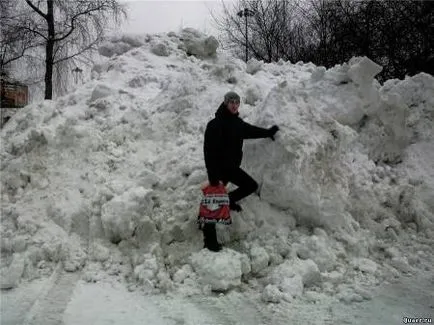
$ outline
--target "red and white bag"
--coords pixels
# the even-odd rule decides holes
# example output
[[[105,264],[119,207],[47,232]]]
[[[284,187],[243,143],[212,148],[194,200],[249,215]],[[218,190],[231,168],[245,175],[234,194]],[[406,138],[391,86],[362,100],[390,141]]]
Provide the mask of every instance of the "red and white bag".
[[[225,186],[221,183],[217,186],[210,186],[209,183],[206,183],[201,187],[203,195],[202,199],[200,203],[198,219],[198,222],[201,226],[205,223],[220,223],[228,225],[232,223],[230,214],[229,201],[229,197]]]

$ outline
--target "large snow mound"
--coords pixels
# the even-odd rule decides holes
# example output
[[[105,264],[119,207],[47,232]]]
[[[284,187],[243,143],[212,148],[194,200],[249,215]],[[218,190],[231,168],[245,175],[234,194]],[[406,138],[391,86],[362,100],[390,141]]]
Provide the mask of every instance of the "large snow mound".
[[[309,296],[333,295],[347,302],[367,299],[363,286],[371,286],[400,275],[431,267],[434,226],[434,123],[434,78],[426,73],[402,80],[389,80],[382,86],[373,78],[382,68],[367,58],[356,58],[327,70],[309,63],[280,62],[271,64],[253,61],[247,64],[217,51],[216,41],[191,29],[179,34],[118,37],[105,44],[100,51],[108,59],[92,68],[92,80],[62,98],[28,105],[15,115],[1,131],[1,267],[3,288],[14,288],[22,281],[48,276],[59,263],[69,272],[81,271],[86,281],[97,281],[103,276],[124,277],[132,288],[144,288],[148,292],[178,290],[187,294],[241,289],[259,290],[265,302],[291,301],[309,291]],[[244,211],[233,214],[232,226],[218,228],[219,239],[227,247],[220,253],[214,254],[203,249],[202,235],[195,224],[200,196],[200,186],[206,179],[202,150],[204,129],[229,89],[242,94],[241,116],[248,122],[266,127],[276,124],[281,128],[274,142],[269,139],[245,141],[243,166],[260,184],[259,191],[242,202]]]

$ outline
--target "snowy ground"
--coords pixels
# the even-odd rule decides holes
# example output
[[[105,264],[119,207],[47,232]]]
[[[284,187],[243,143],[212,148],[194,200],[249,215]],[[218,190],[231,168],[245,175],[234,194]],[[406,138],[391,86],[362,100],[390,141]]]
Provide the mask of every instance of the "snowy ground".
[[[1,324],[151,324],[401,324],[403,317],[433,317],[434,217],[434,77],[423,73],[404,80],[389,80],[382,86],[373,78],[382,68],[367,58],[357,58],[328,70],[311,64],[282,62],[273,64],[251,61],[247,64],[218,51],[214,40],[187,30],[181,34],[126,36],[109,41],[100,50],[108,59],[93,66],[91,80],[60,99],[32,104],[18,112],[1,131]],[[231,227],[220,227],[218,235],[226,248],[217,254],[202,249],[202,237],[195,224],[201,185],[206,179],[202,153],[203,131],[228,90],[236,90],[244,99],[239,111],[246,121],[266,127],[276,124],[281,128],[274,142],[268,139],[245,141],[243,166],[260,184],[259,192],[242,201],[244,211],[234,214]]]
[[[61,324],[70,325],[93,324],[97,325],[114,324],[153,324],[157,325],[200,324],[218,325],[237,324],[357,324],[402,324],[404,317],[429,316],[433,314],[434,304],[433,296],[434,282],[432,275],[427,273],[417,278],[405,277],[391,283],[386,283],[373,289],[372,294],[373,298],[356,304],[347,304],[331,299],[320,300],[315,303],[307,297],[288,303],[267,305],[241,292],[232,291],[227,294],[205,295],[193,297],[187,297],[174,294],[148,296],[136,291],[132,292],[128,291],[123,283],[115,282],[102,282],[94,285],[80,280],[67,290],[61,285],[57,285],[60,295],[68,299],[60,299],[53,289],[43,295],[39,295],[46,287],[47,283],[38,281],[25,285],[19,290],[11,291],[3,294],[2,309],[2,324]]]

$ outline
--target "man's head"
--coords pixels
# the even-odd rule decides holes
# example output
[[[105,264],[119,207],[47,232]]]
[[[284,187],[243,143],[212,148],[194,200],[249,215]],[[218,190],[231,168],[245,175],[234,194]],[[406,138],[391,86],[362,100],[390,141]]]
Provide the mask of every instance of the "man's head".
[[[240,96],[236,93],[232,91],[229,92],[224,95],[224,102],[229,111],[233,114],[234,114],[238,113],[238,109],[240,104]]]

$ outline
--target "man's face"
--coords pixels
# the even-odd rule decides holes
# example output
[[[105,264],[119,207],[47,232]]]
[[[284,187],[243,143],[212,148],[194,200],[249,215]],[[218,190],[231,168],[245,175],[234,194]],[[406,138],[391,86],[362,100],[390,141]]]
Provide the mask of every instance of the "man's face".
[[[239,113],[238,112],[238,110],[240,105],[240,101],[236,100],[230,100],[227,105],[228,110],[233,114]]]

